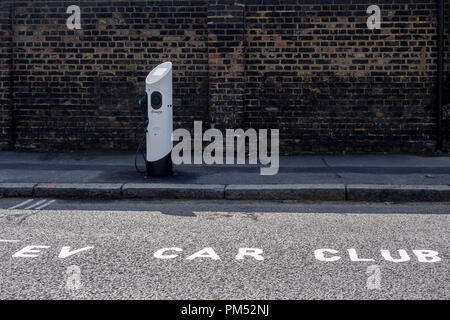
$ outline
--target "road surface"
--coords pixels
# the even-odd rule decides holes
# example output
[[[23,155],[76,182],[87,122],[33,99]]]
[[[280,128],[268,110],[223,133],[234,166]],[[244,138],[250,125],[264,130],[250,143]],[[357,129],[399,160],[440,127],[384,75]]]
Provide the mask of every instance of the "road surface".
[[[78,201],[73,200],[0,198],[0,299],[450,299],[449,241],[450,237],[450,204],[367,204],[271,202],[192,201]]]

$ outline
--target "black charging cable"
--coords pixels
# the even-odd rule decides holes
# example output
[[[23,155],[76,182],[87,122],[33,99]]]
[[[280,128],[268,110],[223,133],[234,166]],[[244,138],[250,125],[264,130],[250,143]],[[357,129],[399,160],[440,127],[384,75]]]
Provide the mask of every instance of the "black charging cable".
[[[140,170],[137,163],[139,154],[141,154],[145,164],[146,162],[146,158],[143,147],[145,143],[146,139],[146,135],[148,131],[148,123],[149,123],[148,119],[147,119],[144,124],[144,133],[142,137],[139,142],[139,143],[138,142],[137,134],[140,128],[140,126],[137,127],[135,133],[135,141],[138,145],[138,147],[135,156],[135,168],[138,173],[142,174],[146,174],[146,170],[144,171]],[[143,108],[147,115],[148,99],[148,98],[147,94],[144,94],[146,95],[139,100],[139,105]]]

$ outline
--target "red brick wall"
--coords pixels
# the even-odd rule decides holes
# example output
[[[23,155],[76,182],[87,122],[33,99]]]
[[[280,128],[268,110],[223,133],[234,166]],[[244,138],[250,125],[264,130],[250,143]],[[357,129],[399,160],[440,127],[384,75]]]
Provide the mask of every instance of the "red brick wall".
[[[14,78],[15,92],[15,106],[17,110],[16,147],[31,149],[135,149],[134,134],[136,126],[142,123],[143,115],[137,105],[137,100],[145,91],[145,78],[154,66],[169,59],[174,63],[174,103],[176,107],[175,126],[192,126],[192,118],[208,120],[208,64],[206,20],[207,8],[205,1],[34,1],[16,3],[15,39],[16,45]],[[66,26],[66,10],[69,5],[80,5],[82,29],[70,31]]]
[[[98,149],[135,150],[134,131],[144,117],[135,103],[144,90],[146,74],[159,62],[170,60],[174,63],[174,101],[175,127],[192,128],[194,120],[204,120],[206,126],[280,129],[283,153],[429,152],[434,150],[436,136],[435,97],[436,71],[436,0],[395,1],[366,1],[323,0],[319,1],[245,0],[126,1],[121,0],[61,1],[22,0],[18,1],[0,1],[0,83],[2,90],[0,94],[0,147],[49,150],[69,150]],[[374,3],[382,7],[382,30],[368,30],[366,8]],[[82,30],[69,31],[66,26],[68,5],[80,5],[82,13]],[[13,15],[9,13],[8,3],[14,3]],[[446,76],[448,80],[448,47],[447,43]]]
[[[245,80],[245,1],[241,0],[231,1],[215,0],[209,2],[208,17],[208,31],[209,67],[210,87],[209,85],[211,124],[217,128],[241,128],[244,124],[244,102]]]
[[[247,75],[246,106],[246,117],[249,127],[260,127],[264,126],[286,128],[280,132],[285,152],[390,152],[409,151],[424,152],[433,148],[435,140],[435,129],[434,106],[435,102],[436,14],[436,1],[431,0],[415,1],[299,1],[254,1],[247,5],[246,24],[248,48],[246,58]],[[382,11],[382,30],[369,30],[366,25],[366,9],[371,3],[379,5]]]

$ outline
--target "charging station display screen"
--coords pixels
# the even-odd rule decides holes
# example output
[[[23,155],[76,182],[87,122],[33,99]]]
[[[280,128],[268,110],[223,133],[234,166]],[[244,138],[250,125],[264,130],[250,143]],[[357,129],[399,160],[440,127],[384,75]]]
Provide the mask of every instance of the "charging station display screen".
[[[155,76],[160,76],[164,74],[167,69],[168,68],[158,68],[160,69],[156,69],[153,74]]]

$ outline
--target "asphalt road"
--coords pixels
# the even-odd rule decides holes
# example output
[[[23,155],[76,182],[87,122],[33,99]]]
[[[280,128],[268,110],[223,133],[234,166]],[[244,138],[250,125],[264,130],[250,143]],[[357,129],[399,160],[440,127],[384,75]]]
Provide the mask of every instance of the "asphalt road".
[[[449,204],[305,204],[290,202],[245,202],[217,201],[203,202],[183,201],[157,202],[135,201],[107,201],[99,202],[29,199],[0,199],[0,299],[296,299],[450,299],[449,241],[450,237],[449,218],[450,208]],[[388,261],[402,258],[403,262]]]

